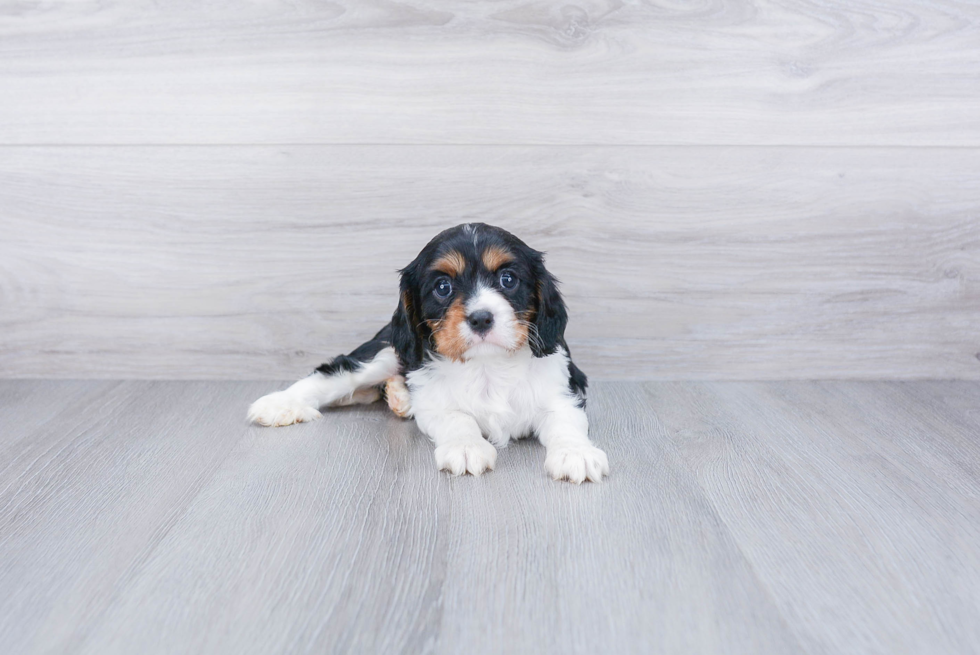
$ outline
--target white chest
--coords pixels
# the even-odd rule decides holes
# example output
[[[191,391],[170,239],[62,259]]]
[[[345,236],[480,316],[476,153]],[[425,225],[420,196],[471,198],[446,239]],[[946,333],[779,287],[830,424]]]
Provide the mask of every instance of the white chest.
[[[416,417],[428,412],[458,411],[466,413],[474,418],[491,443],[501,447],[511,439],[526,436],[533,431],[542,412],[547,411],[557,398],[568,395],[568,373],[567,360],[562,352],[543,358],[536,358],[526,349],[513,354],[474,359],[462,362],[439,360],[409,374],[408,384]]]

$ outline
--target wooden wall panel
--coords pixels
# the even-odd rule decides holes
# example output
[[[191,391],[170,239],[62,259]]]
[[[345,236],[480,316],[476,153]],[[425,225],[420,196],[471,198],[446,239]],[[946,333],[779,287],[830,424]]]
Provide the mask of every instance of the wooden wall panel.
[[[386,320],[393,305],[394,272],[437,230],[467,219],[500,223],[548,251],[572,305],[571,343],[590,373],[612,378],[961,377],[980,376],[977,271],[980,211],[980,6],[957,1],[623,2],[593,0],[563,5],[538,0],[359,2],[166,3],[81,0],[69,3],[7,3],[0,16],[0,377],[290,377],[353,345]]]
[[[462,2],[368,0],[158,3],[147,0],[82,0],[75,2],[7,2],[0,11],[0,144],[308,144],[313,143],[512,144],[971,145],[980,147],[980,4],[959,1],[797,0],[776,3],[729,0],[706,2],[585,0],[571,4],[521,0]]]
[[[282,379],[304,374],[324,358],[352,348],[386,322],[396,302],[396,272],[440,229],[463,221],[486,221],[507,227],[549,254],[550,267],[562,279],[572,316],[568,334],[578,361],[596,378],[980,378],[980,211],[978,207],[980,149],[926,148],[387,146],[274,147],[0,147],[0,377]]]

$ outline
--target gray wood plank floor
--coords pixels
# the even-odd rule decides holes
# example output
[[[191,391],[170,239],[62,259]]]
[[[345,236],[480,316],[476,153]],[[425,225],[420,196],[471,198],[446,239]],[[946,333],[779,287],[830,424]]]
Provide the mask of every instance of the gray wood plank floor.
[[[608,451],[613,473],[605,483],[577,486],[552,482],[543,472],[543,450],[531,440],[502,451],[497,470],[481,478],[451,478],[434,470],[430,445],[411,422],[395,418],[380,405],[332,410],[316,423],[275,430],[247,426],[242,417],[249,401],[278,385],[266,382],[0,381],[0,643],[4,652],[164,653],[183,652],[498,652],[976,653],[980,629],[980,382],[596,382],[589,403],[594,439]]]

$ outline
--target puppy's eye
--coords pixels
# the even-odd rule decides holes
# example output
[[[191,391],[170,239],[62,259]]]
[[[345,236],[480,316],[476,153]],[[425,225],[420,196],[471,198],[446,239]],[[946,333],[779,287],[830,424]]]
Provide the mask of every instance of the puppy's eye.
[[[444,299],[449,297],[452,293],[452,282],[447,278],[440,278],[437,282],[434,291],[436,296]]]
[[[501,273],[499,280],[501,286],[505,289],[512,289],[516,287],[518,281],[515,275],[510,271],[505,271]]]

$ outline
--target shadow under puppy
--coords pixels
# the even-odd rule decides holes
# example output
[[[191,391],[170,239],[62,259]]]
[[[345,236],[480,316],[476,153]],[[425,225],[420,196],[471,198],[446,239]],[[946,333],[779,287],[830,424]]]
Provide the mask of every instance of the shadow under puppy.
[[[393,412],[404,417],[414,416],[421,430],[434,441],[437,467],[457,475],[479,475],[495,466],[498,449],[512,440],[535,434],[547,450],[545,468],[554,479],[600,481],[608,472],[607,456],[589,441],[585,403],[587,378],[573,363],[563,336],[568,316],[554,277],[545,269],[543,255],[503,229],[476,222],[451,228],[437,235],[401,273],[399,304],[389,324],[349,355],[341,355],[287,389],[261,397],[249,408],[248,419],[265,426],[281,426],[320,418],[319,407],[375,402],[384,394]]]

